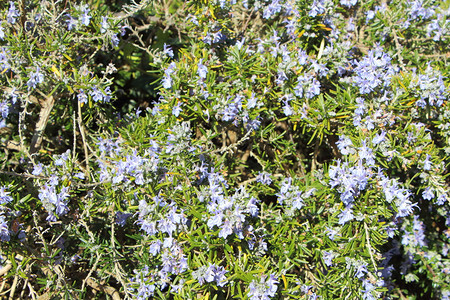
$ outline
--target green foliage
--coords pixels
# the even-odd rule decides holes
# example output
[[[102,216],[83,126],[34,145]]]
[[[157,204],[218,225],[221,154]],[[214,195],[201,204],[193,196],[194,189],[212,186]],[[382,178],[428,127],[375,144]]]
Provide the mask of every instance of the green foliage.
[[[395,1],[388,3],[345,1],[165,1],[122,2],[98,0],[85,4],[65,1],[0,4],[0,66],[3,97],[0,124],[2,146],[0,180],[0,273],[4,279],[0,294],[24,298],[51,297],[73,299],[133,298],[142,299],[303,299],[448,298],[449,194],[450,110],[446,46],[448,42],[449,24],[446,3]]]

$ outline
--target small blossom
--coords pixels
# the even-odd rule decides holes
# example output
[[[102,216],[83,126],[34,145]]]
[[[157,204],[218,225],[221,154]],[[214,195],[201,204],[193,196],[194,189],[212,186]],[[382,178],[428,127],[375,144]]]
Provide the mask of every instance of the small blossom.
[[[206,74],[207,76],[208,71],[206,66],[202,64],[202,60],[204,59],[200,59],[199,63],[198,64],[198,71],[197,71],[200,78],[202,79],[206,79]]]
[[[38,163],[38,164],[34,166],[34,168],[32,172],[32,175],[39,176],[43,171],[43,167],[42,163]]]
[[[92,17],[89,15],[90,9],[85,6],[82,10],[83,12],[80,18],[81,23],[86,26],[88,26]]]
[[[427,171],[431,170],[432,164],[430,160],[431,156],[428,154],[426,154],[426,157],[423,164],[423,169]]]
[[[168,56],[172,58],[174,57],[174,53],[171,47],[169,46],[165,43],[164,42],[163,49],[163,53]]]
[[[110,26],[108,22],[108,17],[104,16],[102,16],[101,26],[100,31],[102,34],[106,32],[109,28]]]
[[[422,196],[424,200],[432,200],[434,197],[434,193],[432,188],[428,187],[424,190],[426,191],[423,191]]]
[[[180,113],[182,110],[181,106],[181,102],[180,102],[175,106],[174,106],[172,110],[172,114],[176,117],[178,117]]]
[[[118,225],[123,227],[126,223],[126,220],[133,214],[127,213],[123,213],[119,211],[117,212],[116,213],[116,220],[115,220]]]
[[[339,224],[342,225],[351,220],[355,218],[354,217],[353,212],[351,208],[348,207],[343,210],[340,210],[343,212],[338,216],[339,218]]]
[[[118,46],[120,42],[120,40],[117,34],[112,34],[111,37],[111,43],[114,48],[118,47]]]
[[[323,251],[323,258],[325,265],[329,267],[333,265],[332,261],[336,256],[337,254],[332,251]]]
[[[13,1],[10,1],[10,4],[7,15],[7,22],[11,24],[15,24],[16,20],[16,18],[20,16],[20,14],[19,10],[17,10]]]
[[[44,79],[44,75],[40,72],[40,68],[38,67],[37,67],[35,72],[30,72],[29,79],[27,83],[29,89],[32,88],[34,88],[39,84],[43,83]]]
[[[1,25],[0,23],[0,40],[4,40],[5,36],[5,34],[4,29]]]
[[[3,187],[0,187],[0,205],[3,205],[11,202],[14,199],[10,196],[9,195],[10,193],[6,191],[6,187],[5,186],[1,186]]]
[[[80,89],[80,91],[78,95],[77,96],[78,101],[83,104],[86,104],[88,101],[88,97],[85,93],[83,89]]]
[[[340,3],[342,6],[351,7],[357,4],[357,0],[340,0]]]
[[[270,174],[266,172],[261,172],[257,175],[256,180],[256,181],[261,183],[265,185],[270,185],[272,183],[272,179],[270,178]]]
[[[66,14],[67,19],[66,20],[67,27],[69,31],[76,27],[78,23],[78,21],[69,14]]]
[[[254,280],[250,283],[249,287],[249,291],[247,294],[250,300],[265,300],[275,296],[277,289],[277,285],[279,282],[273,274],[269,275],[271,276],[263,275],[260,280],[261,281]]]
[[[6,242],[10,240],[10,234],[8,224],[4,215],[2,214],[4,213],[0,213],[0,240],[4,242]]]
[[[376,145],[384,141],[385,140],[386,132],[387,131],[382,130],[379,134],[375,134],[377,135],[373,138],[372,142],[375,146]]]

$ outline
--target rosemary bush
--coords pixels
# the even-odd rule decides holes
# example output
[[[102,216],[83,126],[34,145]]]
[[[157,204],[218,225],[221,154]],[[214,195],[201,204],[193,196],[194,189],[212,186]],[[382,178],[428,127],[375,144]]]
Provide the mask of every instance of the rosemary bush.
[[[46,1],[22,0],[0,3],[1,158],[0,185],[0,294],[15,299],[246,299],[449,299],[450,264],[448,256],[450,233],[449,188],[450,122],[448,46],[450,2],[427,1],[287,0],[184,0],[127,2],[119,1]]]

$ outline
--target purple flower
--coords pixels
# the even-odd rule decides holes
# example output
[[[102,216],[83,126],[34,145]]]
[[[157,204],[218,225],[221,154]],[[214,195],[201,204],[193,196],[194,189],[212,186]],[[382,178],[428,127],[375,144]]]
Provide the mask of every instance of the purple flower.
[[[316,16],[324,13],[325,12],[324,1],[325,0],[314,0],[312,4],[309,12],[309,16],[312,17],[316,17]]]
[[[261,105],[258,101],[258,100],[253,94],[253,92],[251,96],[248,100],[247,103],[247,109],[252,109],[250,108],[258,107],[258,109]]]
[[[387,54],[376,48],[375,50],[371,50],[361,61],[355,63],[354,73],[353,80],[353,84],[359,88],[361,94],[368,94],[372,92],[379,87],[383,89],[389,86],[391,77],[395,73],[395,69],[390,65],[391,58]]]
[[[441,205],[442,205],[447,201],[448,197],[446,194],[442,194],[440,195],[439,195],[437,199],[436,204]]]
[[[414,204],[409,200],[410,192],[406,191],[399,191],[396,195],[398,198],[398,207],[397,205],[398,212],[396,216],[399,217],[405,217],[409,215],[413,212],[414,207],[417,207],[417,204]]]
[[[337,254],[332,251],[323,251],[323,258],[325,265],[329,267],[333,265],[332,261],[333,259],[336,255]]]
[[[340,0],[340,3],[342,6],[351,7],[357,4],[357,0]]]
[[[274,15],[280,12],[282,8],[282,5],[279,0],[272,0],[272,1],[264,10],[263,14],[263,18],[268,19],[272,17]]]
[[[44,81],[44,75],[40,72],[40,68],[38,67],[37,67],[35,72],[30,72],[29,79],[27,83],[29,89],[31,88],[35,88],[36,86]]]
[[[432,164],[430,160],[431,156],[428,154],[426,154],[426,157],[424,161],[423,169],[428,171],[431,170]]]
[[[104,91],[104,92],[94,86],[90,92],[89,93],[89,94],[94,102],[109,102],[111,98],[110,94],[111,94],[110,88],[108,86]]]
[[[91,16],[89,16],[89,11],[90,13],[89,7],[88,9],[86,5],[82,10],[83,12],[84,13],[80,16],[80,20],[83,25],[88,26],[90,22]]]
[[[249,287],[249,291],[247,294],[250,300],[266,300],[271,298],[275,296],[277,289],[277,285],[279,282],[272,273],[269,277],[266,275],[262,275],[260,281],[254,280],[250,283]]]
[[[4,29],[1,25],[0,23],[0,40],[4,40],[5,34]]]
[[[74,177],[79,179],[81,180],[85,179],[85,174],[83,172],[79,172],[75,174],[74,173]]]
[[[256,181],[261,183],[265,185],[270,185],[272,183],[272,179],[270,178],[270,174],[266,172],[261,172],[257,175],[256,180]]]
[[[338,231],[334,229],[327,227],[325,233],[326,231],[327,236],[333,241],[334,241],[336,235],[338,235]]]
[[[355,276],[359,279],[361,279],[364,275],[364,274],[368,272],[367,269],[367,263],[360,263],[357,267]]]
[[[351,220],[355,218],[354,217],[352,209],[350,207],[346,207],[344,210],[340,210],[343,212],[337,217],[339,217],[339,221],[338,224],[342,225]]]
[[[66,18],[66,23],[69,31],[73,29],[73,28],[77,26],[78,22],[77,20],[73,18],[70,14],[66,14],[67,20]]]
[[[218,235],[220,237],[225,239],[230,235],[233,233],[233,224],[227,219],[225,219],[225,220],[220,227],[221,229]]]
[[[379,299],[379,297],[375,297],[373,292],[377,289],[376,288],[369,280],[364,279],[362,282],[363,290],[361,291],[362,293],[362,299],[365,300],[374,300]]]
[[[422,196],[424,200],[432,200],[435,196],[432,188],[428,187],[424,190],[426,191],[423,191]]]
[[[126,223],[126,220],[133,214],[129,213],[123,213],[119,211],[117,211],[116,214],[116,219],[115,221],[118,225],[123,227]]]
[[[110,26],[108,22],[108,17],[106,16],[102,16],[101,26],[100,31],[102,34],[105,33]]]
[[[305,65],[307,62],[309,57],[308,56],[306,52],[306,51],[301,49],[301,51],[300,49],[297,55],[298,57],[297,59],[299,64],[301,65]]]
[[[245,41],[245,37],[243,38],[239,41],[236,42],[236,47],[240,50],[241,50],[243,46]]]
[[[366,145],[366,141],[363,141],[362,145],[359,149],[358,147],[359,152],[360,153],[358,153],[361,160],[365,160],[365,164],[368,166],[374,166],[375,164],[375,157],[373,153],[373,150],[367,146]]]
[[[209,263],[209,267],[203,266],[202,266],[197,270],[193,272],[192,273],[193,278],[199,281],[200,284],[202,285],[206,282],[210,283],[215,282],[217,286],[223,287],[227,283],[225,275],[228,271],[224,269],[224,267]]]
[[[6,191],[6,187],[5,186],[1,186],[3,187],[0,187],[0,205],[3,205],[11,202],[14,199],[10,196],[9,195],[10,193]]]
[[[0,240],[3,241],[9,241],[10,239],[10,234],[8,224],[4,215],[2,214],[4,213],[0,213]]]
[[[281,85],[289,78],[285,75],[287,74],[283,71],[279,71],[277,75],[277,79],[276,77],[275,82],[277,85]]]
[[[207,226],[210,228],[212,228],[215,226],[219,227],[220,226],[222,225],[223,221],[223,215],[221,211],[219,211],[214,215],[209,218],[207,222]]]
[[[319,81],[315,78],[312,78],[312,81],[309,88],[306,92],[305,97],[309,99],[314,98],[312,97],[316,96],[320,94],[320,89],[321,85]]]
[[[161,248],[162,244],[163,243],[159,240],[155,240],[150,244],[149,251],[153,256],[155,256],[159,253],[160,253]]]
[[[413,227],[414,237],[417,244],[418,245],[421,247],[422,247],[426,246],[425,237],[425,232],[424,227],[425,227],[422,221],[419,220],[419,216],[416,216],[415,214],[413,222]]]
[[[117,47],[118,47],[118,46],[120,42],[120,40],[117,34],[112,34],[111,37],[111,43],[114,48]]]
[[[172,110],[172,114],[176,117],[178,117],[180,113],[182,110],[181,106],[181,102],[180,102],[175,106],[174,106]]]
[[[88,97],[85,93],[83,89],[80,89],[80,91],[78,95],[77,96],[78,101],[83,104],[86,104],[88,101]]]
[[[283,114],[284,112],[285,116],[291,116],[293,113],[292,107],[290,106],[288,101],[286,99],[284,102],[283,110]]]
[[[372,141],[373,144],[376,145],[384,141],[385,139],[386,133],[387,132],[383,130],[378,134],[376,134]]]
[[[39,176],[43,171],[43,167],[42,163],[38,163],[38,164],[34,166],[32,173],[32,175]]]
[[[69,211],[66,200],[69,196],[67,187],[62,187],[60,192],[58,194],[54,185],[48,185],[46,184],[40,188],[38,196],[48,213],[47,221],[55,221],[57,220],[56,216],[60,216],[65,214]]]
[[[360,97],[357,97],[355,100],[357,104],[357,107],[354,112],[355,112],[355,114],[362,117],[364,115],[365,107],[364,98]]]
[[[170,89],[172,86],[172,81],[171,74],[175,72],[176,65],[175,62],[172,62],[167,68],[164,72],[165,74],[162,80],[163,87],[166,89]]]
[[[163,53],[168,56],[172,58],[174,57],[174,53],[171,47],[169,46],[165,43],[164,42],[163,49]]]
[[[351,139],[344,135],[340,135],[342,136],[339,136],[339,141],[335,143],[342,154],[343,155],[347,155],[355,153],[355,149],[353,148],[353,144],[351,140]]]
[[[207,76],[208,71],[206,66],[202,64],[203,59],[200,59],[200,60],[197,66],[198,66],[198,71],[197,71],[200,78],[202,79],[206,79],[206,74]]]
[[[7,15],[7,22],[11,24],[15,24],[16,20],[16,18],[20,16],[20,14],[19,10],[17,10],[13,1],[10,1],[10,4]]]

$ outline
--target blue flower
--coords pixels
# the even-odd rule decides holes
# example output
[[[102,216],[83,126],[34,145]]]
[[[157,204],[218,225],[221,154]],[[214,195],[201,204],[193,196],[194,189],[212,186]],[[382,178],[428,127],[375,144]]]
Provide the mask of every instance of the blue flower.
[[[90,11],[88,7],[87,9],[87,6],[84,6],[82,9],[83,13],[80,18],[81,23],[86,26],[88,26],[90,22],[91,17],[92,18],[89,14]]]
[[[312,17],[316,17],[316,16],[324,13],[325,12],[324,1],[325,0],[314,0],[312,4],[309,12],[309,16]]]
[[[16,20],[16,18],[20,16],[20,14],[19,10],[17,10],[13,1],[10,1],[10,4],[7,15],[7,22],[11,24],[15,24]]]
[[[80,89],[80,91],[78,95],[77,96],[78,101],[81,103],[86,104],[88,101],[88,97],[85,93],[83,89]]]
[[[349,8],[357,4],[357,0],[340,0],[340,4],[343,6],[349,7]]]
[[[200,78],[202,79],[206,79],[206,74],[207,76],[208,71],[206,66],[202,64],[203,59],[200,59],[200,60],[197,66],[198,66],[198,71],[197,71]]]
[[[175,106],[174,106],[172,110],[172,114],[176,117],[178,117],[180,113],[182,110],[181,106],[181,102],[180,102]]]
[[[40,68],[38,67],[37,67],[35,72],[30,72],[29,79],[27,83],[29,89],[31,88],[35,88],[36,86],[44,81],[44,75],[40,72]]]
[[[282,5],[279,0],[272,0],[272,2],[264,9],[263,14],[263,18],[268,19],[272,17],[274,15],[280,12],[282,8]]]
[[[432,157],[428,154],[426,154],[426,157],[423,163],[423,169],[428,171],[431,170],[432,164],[430,160],[431,158]]]
[[[256,181],[261,183],[265,185],[270,185],[272,183],[272,179],[270,178],[270,174],[266,172],[261,172],[257,175],[256,180]]]
[[[336,255],[337,254],[332,251],[323,251],[323,258],[325,265],[329,267],[333,265],[332,261]]]
[[[0,23],[0,40],[4,40],[5,34],[4,29],[1,25]]]
[[[372,141],[373,144],[376,145],[384,141],[385,139],[386,133],[387,132],[383,130],[378,134],[376,134]]]
[[[108,17],[106,16],[102,16],[101,26],[100,31],[102,34],[105,33],[110,26],[108,22]]]
[[[9,241],[10,239],[10,234],[8,224],[4,215],[3,216],[3,212],[0,212],[0,240],[3,241]]]
[[[249,288],[247,295],[250,300],[266,300],[271,298],[275,296],[277,289],[277,285],[279,282],[273,274],[269,275],[271,276],[262,275],[258,283],[258,280],[254,280],[250,283]]]
[[[163,49],[163,53],[168,56],[172,58],[174,57],[174,53],[171,47],[169,46],[165,43],[164,42]]]
[[[424,192],[423,190],[422,196],[424,200],[431,200],[435,197],[434,194],[433,189],[429,187],[428,186],[425,190]]]
[[[67,13],[66,16],[67,17],[66,22],[67,26],[69,31],[76,27],[78,23],[78,21],[71,16],[71,15]]]
[[[354,219],[353,210],[352,211],[351,207],[347,207],[343,210],[341,210],[342,213],[337,217],[339,217],[339,221],[338,224],[342,225],[351,220]]]

